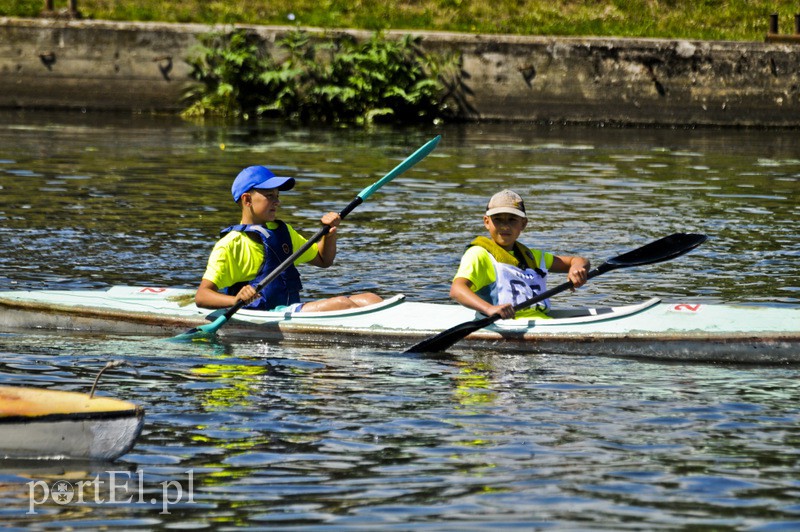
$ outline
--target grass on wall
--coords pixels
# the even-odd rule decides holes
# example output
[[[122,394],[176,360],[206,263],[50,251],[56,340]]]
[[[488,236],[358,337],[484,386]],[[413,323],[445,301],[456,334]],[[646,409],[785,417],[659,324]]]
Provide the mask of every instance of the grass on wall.
[[[716,40],[762,41],[768,29],[769,14],[778,13],[782,33],[792,33],[795,13],[800,12],[798,1],[730,0],[592,0],[410,0],[403,2],[387,2],[383,0],[271,0],[267,1],[219,0],[78,0],[78,8],[84,18],[129,21],[191,22],[217,24],[293,25],[324,28],[351,28],[373,30],[436,30],[494,34],[679,38]],[[44,6],[44,0],[0,0],[0,16],[36,17]],[[55,0],[57,10],[66,8],[67,0]]]

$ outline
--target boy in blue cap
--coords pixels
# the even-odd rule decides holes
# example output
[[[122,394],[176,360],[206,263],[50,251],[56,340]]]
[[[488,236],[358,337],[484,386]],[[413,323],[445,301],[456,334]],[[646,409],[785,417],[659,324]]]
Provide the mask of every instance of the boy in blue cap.
[[[463,256],[458,270],[451,284],[450,297],[465,306],[489,316],[496,314],[507,320],[515,317],[513,306],[531,298],[546,290],[546,278],[548,271],[567,273],[567,277],[577,288],[586,282],[590,264],[587,259],[577,256],[557,256],[540,250],[530,249],[518,242],[518,238],[527,225],[528,221],[523,200],[515,191],[503,190],[490,199],[483,220],[491,238],[480,236],[474,239]],[[545,300],[532,307],[516,312],[516,318],[548,318],[549,300]]]
[[[315,312],[356,308],[380,302],[382,298],[370,292],[302,303],[300,299],[301,281],[295,265],[305,263],[325,268],[333,264],[336,254],[337,227],[342,220],[338,213],[330,212],[322,216],[321,223],[331,225],[330,231],[298,258],[258,294],[254,287],[307,241],[290,226],[277,218],[277,210],[280,204],[279,193],[294,188],[295,178],[277,176],[264,166],[251,166],[241,171],[234,181],[231,189],[234,201],[241,207],[241,223],[224,229],[209,258],[206,269],[195,297],[196,305],[206,308],[223,308],[233,306],[238,299],[247,302],[246,309]]]

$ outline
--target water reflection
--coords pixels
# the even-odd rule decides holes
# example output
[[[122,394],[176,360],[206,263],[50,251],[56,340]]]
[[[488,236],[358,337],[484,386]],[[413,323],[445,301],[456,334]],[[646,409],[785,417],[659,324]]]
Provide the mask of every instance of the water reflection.
[[[319,345],[203,342],[180,344],[149,338],[66,333],[0,334],[0,383],[85,391],[107,360],[124,360],[135,366],[104,374],[99,391],[146,406],[145,431],[132,452],[113,464],[62,465],[52,471],[6,461],[0,463],[0,515],[7,526],[126,528],[260,526],[267,528],[348,529],[644,528],[791,528],[799,525],[797,499],[800,381],[797,369],[658,364],[584,356],[527,356],[480,351],[438,358]],[[195,286],[218,231],[237,213],[227,193],[231,178],[246,164],[267,163],[298,176],[299,186],[287,195],[283,215],[297,227],[311,234],[321,212],[336,210],[438,132],[444,140],[433,154],[354,211],[343,227],[337,269],[304,272],[310,297],[365,290],[407,293],[408,298],[443,302],[464,244],[483,229],[479,216],[489,196],[503,186],[518,189],[536,216],[525,240],[561,252],[586,254],[596,263],[676,230],[706,232],[712,239],[697,251],[674,262],[606,275],[561,303],[629,303],[648,296],[800,305],[798,206],[800,156],[794,137],[783,132],[735,130],[642,130],[482,124],[436,130],[314,130],[265,123],[246,128],[191,124],[167,117],[2,112],[0,120],[0,288],[104,288],[112,285]],[[162,515],[160,505],[130,503],[42,504],[36,516],[27,515],[29,480],[106,478],[112,469],[143,474],[144,500],[161,499],[162,483],[177,479],[185,489],[192,470],[193,502],[179,502]]]
[[[474,525],[507,522],[511,527],[528,528],[536,521],[599,527],[632,519],[655,527],[665,522],[701,524],[723,519],[731,506],[737,509],[730,525],[792,521],[792,490],[799,466],[793,451],[798,441],[800,387],[797,369],[655,364],[589,357],[527,356],[482,352],[438,359],[354,349],[271,345],[253,342],[180,344],[136,337],[49,335],[0,335],[0,382],[85,391],[105,358],[130,360],[140,375],[123,368],[105,376],[100,391],[147,405],[145,431],[133,451],[114,464],[88,465],[73,471],[69,479],[89,479],[115,471],[140,471],[147,499],[159,497],[162,483],[192,474],[194,502],[175,505],[168,516],[145,504],[42,505],[41,518],[56,517],[63,526],[98,526],[145,521],[154,526],[171,522],[194,523],[385,527],[397,522],[465,522]],[[0,467],[0,495],[11,523],[23,524],[28,479],[67,478],[58,473],[6,463]]]
[[[282,216],[307,233],[314,232],[320,212],[342,209],[359,190],[377,179],[437,132],[445,139],[433,154],[361,206],[343,226],[337,272],[305,272],[310,298],[356,290],[400,291],[415,299],[444,301],[463,245],[483,229],[479,218],[487,198],[500,187],[514,187],[528,200],[537,216],[523,237],[530,243],[560,252],[588,255],[595,263],[674,231],[708,232],[712,240],[687,259],[642,270],[618,272],[590,285],[570,302],[627,303],[648,295],[676,298],[698,295],[709,301],[797,303],[798,210],[800,158],[796,145],[784,132],[724,130],[643,130],[476,125],[433,132],[412,130],[328,131],[263,124],[250,128],[193,125],[167,117],[4,113],[0,135],[0,184],[4,198],[0,287],[97,288],[115,284],[195,286],[218,231],[237,216],[227,193],[231,178],[244,164],[265,163],[298,177],[299,187],[286,194]]]

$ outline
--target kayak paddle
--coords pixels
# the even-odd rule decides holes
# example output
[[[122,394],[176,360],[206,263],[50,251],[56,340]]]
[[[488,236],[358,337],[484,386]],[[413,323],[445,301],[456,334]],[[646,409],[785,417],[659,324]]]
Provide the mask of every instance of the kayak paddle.
[[[690,251],[706,241],[707,236],[702,234],[682,233],[675,233],[641,247],[608,260],[597,268],[590,271],[587,276],[587,280],[612,270],[617,269],[657,263],[673,259]],[[417,344],[404,352],[411,353],[440,352],[445,351],[456,343],[470,334],[492,324],[502,318],[498,313],[493,315],[457,325]],[[569,289],[573,288],[573,283],[568,281],[518,304],[512,308],[517,311],[527,308],[536,303]]]
[[[384,185],[416,164],[427,156],[438,145],[442,135],[437,135],[413,153],[377,182],[363,189],[339,214],[342,219]],[[246,304],[242,300],[238,300],[235,304],[213,322],[193,328],[182,334],[175,336],[172,340],[180,341],[213,335],[239,310]],[[260,292],[296,260],[300,256],[330,231],[330,225],[324,224],[318,232],[259,283],[255,287],[256,292]]]

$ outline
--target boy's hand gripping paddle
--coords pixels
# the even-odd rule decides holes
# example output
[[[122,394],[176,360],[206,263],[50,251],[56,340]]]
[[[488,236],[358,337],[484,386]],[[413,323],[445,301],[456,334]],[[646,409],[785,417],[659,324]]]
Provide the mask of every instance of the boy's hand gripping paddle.
[[[342,219],[379,189],[426,157],[439,143],[442,136],[438,135],[422,146],[377,182],[365,188],[339,213]],[[186,340],[213,335],[239,310],[246,304],[242,300],[238,301],[222,315],[211,323],[193,328],[171,339],[179,341]],[[300,256],[330,231],[331,227],[325,224],[318,232],[259,283],[255,288],[256,292],[260,292],[296,260]]]
[[[690,251],[706,241],[707,236],[702,234],[676,233],[660,239],[627,253],[614,257],[588,273],[587,280],[612,270],[661,262],[673,259]],[[501,319],[501,315],[495,314],[490,316],[457,325],[417,344],[405,351],[407,353],[443,352],[473,332],[477,331]],[[518,311],[529,307],[534,304],[573,287],[573,283],[569,281],[513,306],[514,310]]]

